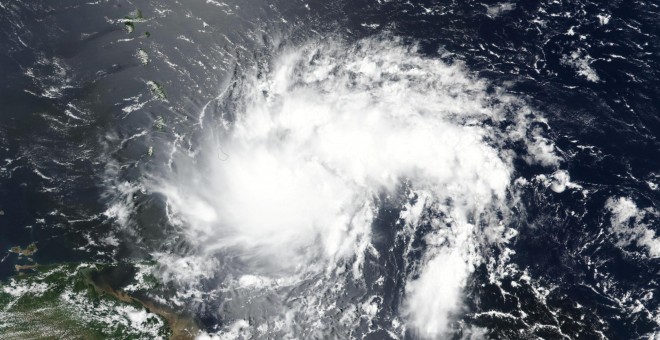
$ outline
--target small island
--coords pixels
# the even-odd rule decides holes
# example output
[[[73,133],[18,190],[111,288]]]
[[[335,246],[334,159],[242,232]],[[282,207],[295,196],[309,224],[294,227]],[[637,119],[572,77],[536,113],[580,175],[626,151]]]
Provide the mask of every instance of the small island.
[[[27,256],[25,257],[31,256],[38,251],[38,249],[35,243],[31,243],[31,244],[26,247],[27,248],[22,248],[19,246],[15,246],[11,248],[10,248],[9,252],[15,253],[19,255],[20,256]]]

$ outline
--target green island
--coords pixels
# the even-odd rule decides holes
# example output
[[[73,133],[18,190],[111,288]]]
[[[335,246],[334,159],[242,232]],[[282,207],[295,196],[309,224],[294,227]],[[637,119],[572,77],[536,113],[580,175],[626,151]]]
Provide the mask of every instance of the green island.
[[[152,93],[155,98],[162,101],[167,101],[167,97],[165,91],[163,87],[160,83],[153,81],[147,81],[146,83],[148,87]]]
[[[142,23],[146,21],[141,11],[142,10],[137,9],[129,15],[124,18],[124,19],[120,21],[123,22],[127,31],[129,34],[134,32],[135,28],[135,23]]]
[[[10,248],[9,252],[15,253],[19,255],[20,256],[27,256],[25,257],[31,256],[35,253],[36,253],[38,249],[35,243],[32,243],[25,248],[24,249],[19,246],[15,246],[11,248]]]

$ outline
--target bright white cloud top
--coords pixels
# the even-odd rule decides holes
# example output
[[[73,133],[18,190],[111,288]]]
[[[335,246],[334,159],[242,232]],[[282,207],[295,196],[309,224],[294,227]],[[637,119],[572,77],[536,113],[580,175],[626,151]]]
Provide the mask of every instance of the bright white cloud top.
[[[265,73],[243,80],[231,100],[238,100],[232,120],[219,120],[215,126],[204,125],[203,133],[208,137],[202,150],[192,153],[182,149],[174,154],[172,175],[152,180],[151,189],[165,194],[172,217],[199,248],[194,258],[211,258],[218,253],[232,253],[246,265],[246,277],[259,278],[259,287],[269,287],[267,276],[279,283],[285,277],[315,273],[336,273],[349,266],[353,280],[360,280],[366,252],[378,255],[372,246],[373,222],[379,211],[378,194],[407,190],[412,200],[403,203],[400,224],[390,226],[409,238],[421,223],[430,223],[434,228],[423,237],[427,248],[406,285],[405,302],[400,308],[402,318],[411,331],[433,339],[447,330],[452,313],[461,307],[461,291],[474,265],[481,261],[479,243],[504,241],[512,233],[501,226],[507,214],[508,189],[513,175],[512,152],[503,146],[508,143],[526,144],[529,154],[520,157],[549,166],[558,163],[551,144],[528,126],[535,115],[517,99],[470,75],[460,63],[450,64],[423,56],[390,37],[349,44],[330,41],[313,43],[281,53]],[[168,275],[186,274],[179,268]],[[168,264],[177,261],[166,255]]]

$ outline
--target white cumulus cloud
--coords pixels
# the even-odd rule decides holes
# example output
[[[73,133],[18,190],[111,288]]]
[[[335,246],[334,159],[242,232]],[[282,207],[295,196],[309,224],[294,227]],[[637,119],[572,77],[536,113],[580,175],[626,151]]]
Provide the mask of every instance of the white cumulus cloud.
[[[429,209],[445,217],[432,221],[433,229],[425,238],[428,249],[406,286],[406,302],[402,309],[409,326],[422,336],[437,337],[447,330],[452,313],[461,305],[463,286],[479,258],[476,231],[493,225],[488,238],[504,230],[496,213],[503,208],[513,170],[511,163],[512,152],[501,147],[508,140],[522,140],[532,157],[546,166],[558,163],[551,145],[534,133],[537,138],[525,139],[525,128],[533,113],[511,96],[470,75],[463,66],[425,57],[394,39],[381,37],[350,44],[334,41],[316,42],[282,52],[261,75],[243,79],[235,96],[235,120],[204,125],[202,148],[192,154],[185,149],[175,153],[171,174],[153,179],[149,189],[164,194],[175,222],[180,223],[202,257],[225,251],[253,266],[248,278],[277,273],[337,270],[337,263],[353,263],[353,276],[359,280],[365,252],[376,252],[371,245],[372,223],[378,211],[377,194],[393,191],[407,180],[415,194],[426,197],[419,210],[406,210],[401,216],[409,230],[415,230]],[[170,274],[185,273],[197,264],[161,256],[179,267]],[[508,128],[500,130],[498,123],[508,121]]]

